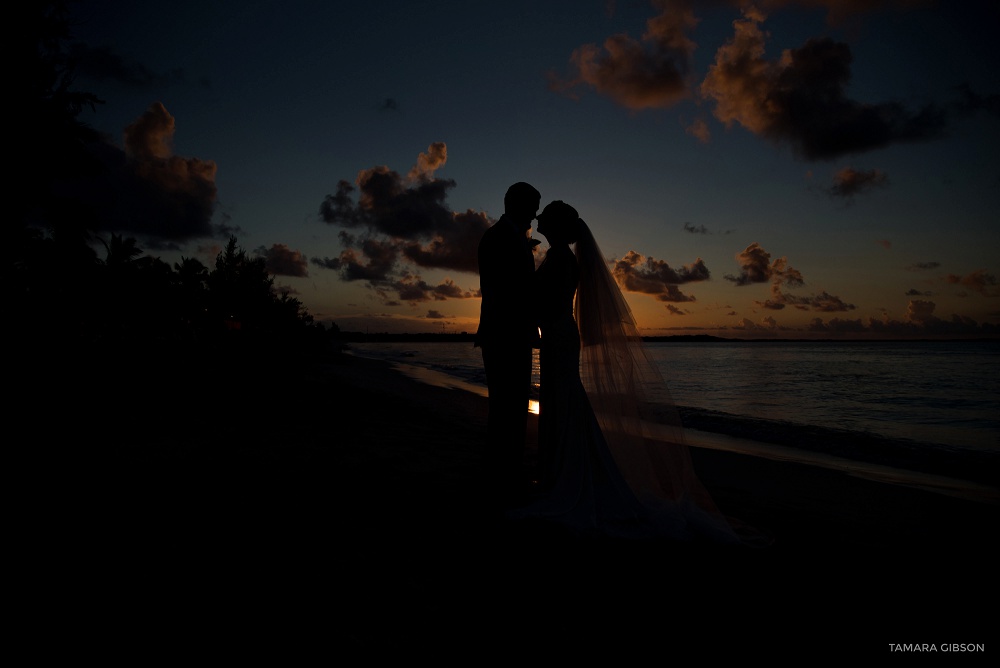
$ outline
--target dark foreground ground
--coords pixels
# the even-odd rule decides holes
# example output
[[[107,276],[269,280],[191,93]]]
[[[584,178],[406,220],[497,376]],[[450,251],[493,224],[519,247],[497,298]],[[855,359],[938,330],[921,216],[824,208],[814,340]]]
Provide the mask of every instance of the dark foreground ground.
[[[124,380],[121,367],[105,378],[120,382],[113,392],[89,380],[28,389],[45,395],[45,409],[18,410],[37,427],[26,438],[43,452],[37,482],[16,515],[24,524],[27,581],[38,589],[28,608],[54,613],[66,641],[91,651],[139,647],[136,657],[173,655],[192,642],[207,643],[219,658],[286,641],[289,657],[306,644],[319,643],[326,659],[361,656],[455,657],[477,665],[493,655],[542,658],[552,651],[565,655],[611,646],[621,666],[638,647],[652,664],[720,655],[740,659],[891,656],[887,643],[986,643],[988,656],[996,648],[997,532],[1000,507],[862,479],[826,469],[710,450],[693,450],[698,473],[722,510],[773,537],[770,548],[580,540],[544,527],[513,524],[491,514],[482,492],[485,401],[471,394],[420,385],[371,360],[335,357],[321,364],[231,363],[224,369],[202,368],[191,378],[170,364],[149,372],[164,381]]]

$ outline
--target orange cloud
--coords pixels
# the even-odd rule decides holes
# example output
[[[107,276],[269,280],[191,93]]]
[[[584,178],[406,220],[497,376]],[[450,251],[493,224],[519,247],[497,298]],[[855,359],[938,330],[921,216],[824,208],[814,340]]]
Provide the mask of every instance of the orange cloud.
[[[666,108],[691,95],[686,77],[692,66],[691,60],[696,44],[685,35],[698,23],[687,3],[668,2],[664,0],[655,0],[653,4],[661,10],[660,14],[648,20],[641,41],[624,34],[617,34],[607,38],[601,47],[591,44],[581,46],[572,53],[570,59],[575,74],[566,81],[550,74],[550,88],[560,92],[568,92],[580,85],[588,86],[629,109]]]
[[[412,167],[408,175],[410,179],[429,179],[433,178],[434,172],[444,166],[447,161],[447,148],[445,142],[435,142],[430,145],[426,153],[421,152],[418,156],[417,160],[417,164]]]
[[[949,283],[962,285],[982,294],[986,294],[988,288],[998,285],[998,280],[994,275],[987,273],[985,269],[978,269],[965,276],[961,276],[953,274],[949,274],[945,277],[945,281]]]
[[[710,279],[710,272],[700,257],[692,264],[674,270],[665,262],[651,257],[647,258],[634,251],[629,251],[626,255],[613,263],[612,273],[621,287],[627,291],[653,295],[660,301],[669,302],[678,302],[695,301],[695,297],[682,294],[677,285]]]
[[[286,244],[273,244],[270,248],[260,247],[255,250],[255,254],[265,258],[267,271],[272,274],[296,277],[303,277],[308,276],[308,260],[300,251],[290,249]]]
[[[734,275],[727,274],[723,277],[739,286],[755,283],[773,282],[777,284],[784,282],[789,285],[798,286],[804,283],[801,272],[789,266],[786,257],[777,258],[772,263],[770,253],[764,250],[758,242],[754,242],[735,256],[741,268],[740,274]]]
[[[844,167],[834,175],[833,184],[826,192],[832,197],[840,197],[850,199],[855,195],[865,192],[877,187],[885,187],[888,183],[888,177],[886,173],[878,169],[866,170],[858,170],[851,167]]]
[[[750,6],[744,12],[744,19],[734,22],[735,36],[717,50],[715,61],[701,85],[701,95],[715,102],[714,115],[729,127],[736,122],[753,133],[776,142],[788,142],[797,153],[808,159],[824,159],[876,149],[896,142],[932,139],[941,135],[945,125],[945,115],[931,105],[911,114],[900,103],[864,104],[848,98],[845,92],[850,79],[852,55],[848,45],[825,38],[810,38],[801,48],[785,50],[777,61],[764,58],[767,35],[761,28],[766,15]]]

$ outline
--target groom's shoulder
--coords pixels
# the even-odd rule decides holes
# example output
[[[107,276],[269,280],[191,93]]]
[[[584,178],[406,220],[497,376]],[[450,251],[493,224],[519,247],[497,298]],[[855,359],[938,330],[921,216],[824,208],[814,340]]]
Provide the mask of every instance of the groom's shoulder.
[[[501,219],[494,223],[484,231],[481,239],[481,243],[492,243],[506,238],[508,234],[509,225],[503,224]]]

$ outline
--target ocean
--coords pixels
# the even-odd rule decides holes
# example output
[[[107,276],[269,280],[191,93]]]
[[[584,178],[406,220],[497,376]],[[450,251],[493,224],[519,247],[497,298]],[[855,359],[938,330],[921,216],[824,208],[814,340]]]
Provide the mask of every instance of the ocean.
[[[911,466],[930,472],[945,470],[1000,488],[1000,342],[668,342],[646,344],[649,356],[659,367],[674,402],[682,409],[686,427],[692,417],[714,431],[740,423],[737,435],[778,444],[783,440],[769,435],[792,434],[784,440],[796,443],[836,441],[844,446],[825,453],[854,457],[860,455],[872,461],[903,459]],[[409,343],[351,343],[349,349],[353,354],[396,362],[431,383],[453,378],[455,386],[485,394],[486,381],[480,351],[470,343]],[[882,449],[869,458],[861,448]],[[538,362],[536,353],[533,383],[538,384]],[[744,433],[752,421],[751,435]]]

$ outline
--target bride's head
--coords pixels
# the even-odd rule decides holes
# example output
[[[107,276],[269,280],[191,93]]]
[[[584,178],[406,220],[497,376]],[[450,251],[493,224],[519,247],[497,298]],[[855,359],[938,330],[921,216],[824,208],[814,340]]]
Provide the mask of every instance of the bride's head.
[[[547,205],[537,217],[538,222],[537,230],[540,234],[544,235],[551,245],[564,243],[568,244],[575,243],[579,238],[581,232],[582,224],[576,209],[562,201],[556,200]]]

